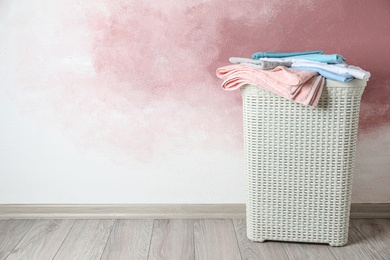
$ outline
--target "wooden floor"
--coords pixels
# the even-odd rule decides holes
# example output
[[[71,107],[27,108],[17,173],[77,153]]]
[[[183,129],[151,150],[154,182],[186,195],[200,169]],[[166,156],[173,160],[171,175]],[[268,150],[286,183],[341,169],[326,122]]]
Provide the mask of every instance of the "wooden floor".
[[[329,245],[315,244],[277,242],[253,243],[246,238],[245,220],[237,219],[207,220],[203,219],[191,220],[122,220],[80,220],[63,219],[59,220],[21,220],[11,219],[9,220],[0,220],[0,260],[23,259],[29,260],[62,259],[68,260],[107,259],[119,260],[126,259],[167,259],[172,260],[197,259],[204,260],[269,259],[273,260],[294,259],[313,259],[317,260],[326,259],[361,260],[374,259],[390,260],[390,219],[351,219],[348,244],[343,247],[331,247]]]

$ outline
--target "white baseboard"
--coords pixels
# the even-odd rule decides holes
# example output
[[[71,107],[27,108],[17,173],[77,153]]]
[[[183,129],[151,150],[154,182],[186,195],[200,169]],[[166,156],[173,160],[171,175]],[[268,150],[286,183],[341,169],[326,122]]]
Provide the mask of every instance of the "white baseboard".
[[[390,218],[390,203],[352,203],[351,206],[351,218]]]
[[[234,218],[245,218],[245,204],[135,204],[115,205],[111,204],[105,205],[54,205],[0,205],[0,218],[63,218],[92,219],[105,219],[109,218],[122,219],[192,219],[221,218],[227,219]]]
[[[0,219],[61,219],[65,218],[80,219],[181,219],[224,219],[245,218],[245,204],[133,204],[117,205],[113,204],[99,205],[79,205],[49,204],[45,205],[23,204],[0,204]],[[353,203],[351,206],[351,218],[390,218],[390,203]]]

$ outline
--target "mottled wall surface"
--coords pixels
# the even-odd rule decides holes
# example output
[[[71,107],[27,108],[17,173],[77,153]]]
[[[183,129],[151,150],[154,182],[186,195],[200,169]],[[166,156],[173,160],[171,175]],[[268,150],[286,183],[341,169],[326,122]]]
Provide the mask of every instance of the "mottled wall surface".
[[[58,2],[43,1],[1,1],[0,6],[0,94],[3,100],[1,115],[7,116],[13,108],[16,117],[6,117],[0,139],[8,141],[18,133],[13,130],[17,115],[32,122],[38,134],[13,148],[12,157],[4,148],[0,165],[1,175],[7,176],[3,191],[10,190],[1,202],[27,202],[27,197],[12,195],[11,188],[17,183],[16,179],[28,173],[31,177],[44,166],[45,158],[37,156],[33,162],[42,162],[38,168],[32,161],[14,175],[7,173],[15,165],[24,165],[26,158],[20,155],[32,148],[29,143],[35,138],[44,138],[45,129],[51,129],[58,135],[52,139],[64,139],[72,145],[68,153],[93,154],[109,160],[105,165],[108,172],[92,173],[96,168],[93,163],[98,157],[90,157],[90,166],[75,166],[68,176],[55,176],[47,186],[60,179],[69,184],[63,193],[71,189],[70,179],[76,179],[86,175],[110,186],[107,202],[184,202],[191,203],[244,202],[242,115],[240,92],[226,93],[220,89],[220,80],[215,77],[215,69],[226,64],[230,56],[248,57],[255,51],[297,51],[321,49],[328,53],[341,53],[352,64],[370,71],[372,75],[362,99],[361,115],[353,202],[390,202],[390,103],[390,4],[387,0],[362,1],[313,1],[309,0],[291,1],[224,1],[220,0],[170,1],[80,1],[70,0]],[[61,189],[54,192],[53,202],[101,202],[100,197],[91,198],[82,193],[77,193],[70,199],[62,196]],[[84,187],[88,184],[87,178],[77,187],[92,194],[101,192],[99,188]],[[57,167],[47,166],[44,178],[48,177]],[[30,202],[45,202],[45,192],[41,196]],[[26,185],[31,193],[42,186]],[[161,191],[159,195],[150,195],[150,190]],[[60,161],[61,151],[57,150],[58,155],[56,160]],[[43,153],[38,146],[37,154]]]

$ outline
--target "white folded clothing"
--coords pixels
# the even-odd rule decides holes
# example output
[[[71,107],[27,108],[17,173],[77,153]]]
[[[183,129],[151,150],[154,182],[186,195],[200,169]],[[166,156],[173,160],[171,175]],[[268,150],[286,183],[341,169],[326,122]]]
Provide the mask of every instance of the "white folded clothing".
[[[359,79],[366,80],[368,81],[371,75],[370,72],[364,70],[357,66],[349,65],[345,63],[335,64],[329,64],[301,59],[276,58],[262,58],[259,60],[274,62],[278,62],[287,61],[292,62],[291,68],[306,67],[318,68],[341,76],[348,77],[353,77]]]
[[[228,60],[232,63],[236,63],[248,65],[254,67],[261,69],[272,69],[278,67],[276,66],[281,66],[290,67],[292,63],[293,62],[285,61],[277,62],[269,61],[257,60],[248,58],[232,57]]]

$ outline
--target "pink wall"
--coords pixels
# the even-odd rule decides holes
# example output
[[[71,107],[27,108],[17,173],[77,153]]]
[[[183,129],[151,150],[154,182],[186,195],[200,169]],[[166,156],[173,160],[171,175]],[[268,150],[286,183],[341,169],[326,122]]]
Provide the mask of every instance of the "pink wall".
[[[229,56],[240,56],[249,57],[255,51],[296,51],[321,49],[328,53],[339,53],[346,57],[348,63],[359,66],[371,72],[372,76],[363,98],[360,131],[369,131],[377,127],[390,125],[390,106],[387,101],[390,94],[390,74],[386,72],[390,65],[389,55],[390,51],[390,4],[387,0],[363,1],[245,1],[231,1],[228,6],[223,0],[206,1],[169,1],[163,4],[157,4],[152,1],[101,1],[97,4],[86,1],[83,6],[65,5],[60,8],[47,7],[41,13],[52,12],[52,17],[45,18],[47,23],[55,21],[55,25],[44,31],[26,24],[24,40],[17,43],[19,60],[14,69],[24,70],[24,78],[31,85],[25,89],[42,95],[36,103],[49,103],[56,116],[60,113],[66,130],[81,121],[85,125],[84,116],[89,118],[90,125],[82,131],[76,130],[75,138],[88,145],[104,140],[125,150],[144,151],[141,157],[151,155],[155,143],[164,138],[172,140],[190,133],[195,126],[211,135],[203,141],[206,146],[222,145],[228,141],[232,143],[241,142],[241,115],[239,109],[241,102],[239,93],[224,93],[219,88],[220,80],[215,77],[215,69],[228,63]],[[136,120],[144,123],[129,129],[122,123],[110,117],[113,112],[119,113],[130,124]],[[57,62],[66,60],[70,63],[69,67],[61,66]],[[82,56],[87,64],[73,62]],[[9,21],[11,26],[19,21],[17,17]],[[129,132],[134,136],[138,136],[137,140],[127,138]],[[103,133],[95,133],[99,128],[107,128]],[[231,136],[220,137],[228,129]],[[26,103],[35,102],[28,95]],[[35,109],[45,109],[38,104],[34,104]],[[233,125],[228,124],[232,119]]]
[[[361,131],[368,131],[377,127],[390,124],[390,107],[389,103],[390,91],[390,75],[389,71],[390,65],[390,2],[385,0],[361,1],[344,0],[344,1],[298,1],[276,1],[280,3],[274,7],[274,14],[271,20],[265,21],[261,16],[249,18],[241,17],[234,19],[225,18],[220,21],[221,39],[219,46],[219,54],[210,67],[210,73],[218,66],[225,64],[230,55],[248,56],[255,51],[294,51],[323,49],[326,53],[340,53],[347,59],[347,63],[359,66],[371,72],[372,76],[363,98],[360,126]],[[255,8],[261,8],[261,4],[258,4]]]
[[[242,116],[240,92],[226,93],[219,88],[221,81],[214,76],[217,67],[228,64],[229,56],[249,57],[255,51],[297,51],[321,49],[328,53],[341,53],[349,63],[370,71],[372,75],[362,100],[359,140],[361,147],[377,142],[377,153],[387,155],[390,149],[378,145],[384,141],[373,137],[390,131],[390,75],[387,71],[390,66],[390,2],[386,0],[360,1],[317,1],[313,0],[243,1],[204,0],[190,1],[119,1],[81,1],[70,0],[63,3],[30,4],[22,8],[8,0],[3,3],[1,30],[5,40],[0,43],[3,53],[0,70],[6,91],[18,104],[27,117],[59,125],[65,137],[80,147],[98,150],[114,158],[122,157],[144,163],[151,162],[157,157],[181,152],[183,147],[194,147],[205,152],[219,150],[228,154],[242,149]],[[385,173],[387,165],[383,158],[365,161],[364,149],[360,148],[360,169],[377,168],[381,170],[378,185],[390,181]],[[390,200],[390,194],[383,185],[376,200]],[[360,184],[369,174],[362,172]],[[365,200],[357,194],[355,200]]]

